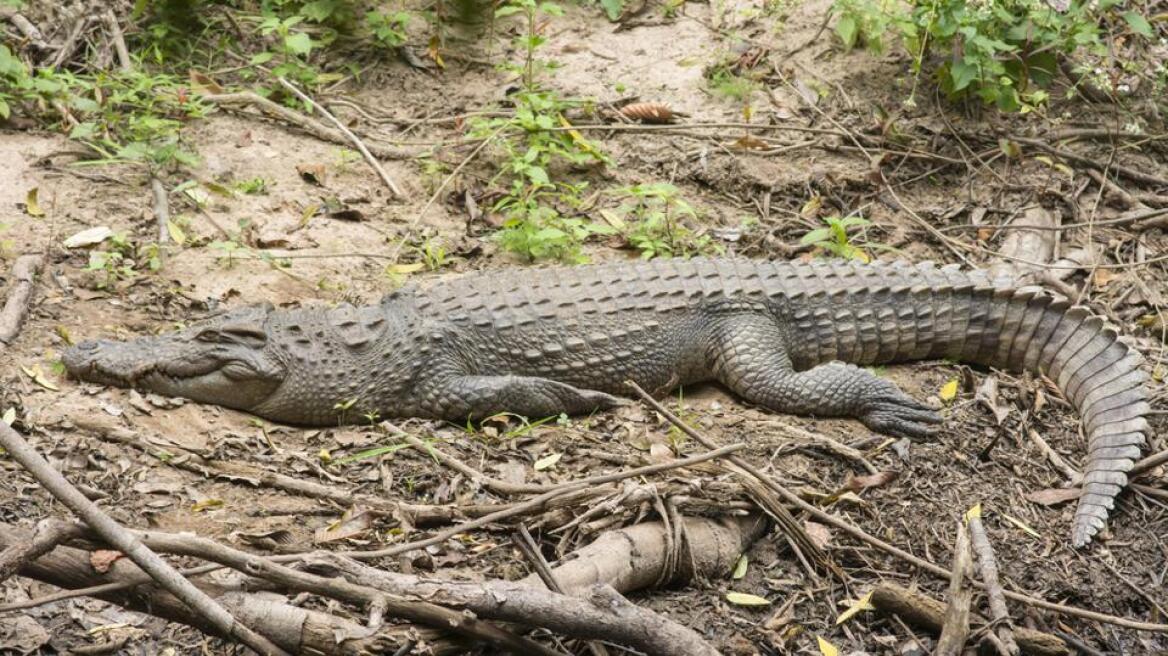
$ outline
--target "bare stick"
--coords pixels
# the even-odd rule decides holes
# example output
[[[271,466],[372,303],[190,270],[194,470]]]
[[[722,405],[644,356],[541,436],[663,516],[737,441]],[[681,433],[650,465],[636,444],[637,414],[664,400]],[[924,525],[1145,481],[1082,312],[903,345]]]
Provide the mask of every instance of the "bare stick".
[[[19,334],[22,322],[27,313],[37,274],[42,265],[43,257],[39,255],[25,255],[17,258],[12,270],[12,278],[13,282],[6,302],[0,313],[0,347],[7,346]]]
[[[945,623],[946,609],[944,604],[928,596],[902,587],[896,584],[886,582],[880,584],[872,591],[871,602],[881,613],[892,613],[902,618],[910,624],[935,632],[942,632]],[[1019,645],[1023,652],[1035,656],[1068,656],[1072,654],[1065,641],[1054,635],[1020,627],[1016,631]],[[985,624],[982,618],[974,617],[978,623]],[[940,654],[939,648],[935,653]]]
[[[351,143],[343,132],[328,127],[313,119],[252,92],[240,92],[238,93],[210,94],[201,97],[206,101],[225,106],[253,106],[276,116],[324,141],[341,144]],[[415,158],[417,154],[377,144],[370,144],[366,147],[379,158],[397,160]]]
[[[807,502],[780,486],[776,491],[788,503],[807,513],[818,521],[832,526],[861,541],[933,575],[946,580],[952,575],[950,571],[869,534],[858,527]],[[1163,624],[1139,621],[1057,603],[1010,590],[1003,590],[1007,598],[1039,608],[1135,630],[1159,633],[1168,633],[1168,624]],[[655,407],[674,425],[703,444],[714,444],[710,440],[699,434],[662,406],[635,384],[630,384],[641,393],[643,399]],[[974,585],[984,588],[984,583],[975,580]]]
[[[1133,479],[1161,465],[1168,464],[1168,449],[1150,455],[1135,463],[1132,468],[1128,473],[1129,477]]]
[[[56,519],[45,519],[38,523],[31,538],[26,541],[15,541],[0,551],[0,584],[23,567],[67,540],[78,537],[84,533],[83,527]]]
[[[239,641],[263,655],[287,656],[286,652],[266,638],[240,623],[214,599],[182,577],[166,562],[145,546],[131,533],[115,522],[77,489],[42,457],[14,430],[0,421],[0,445],[55,497],[82,519],[109,544],[125,554],[135,563],[154,578],[160,586],[181,600],[207,620],[221,633]]]
[[[110,32],[111,39],[118,57],[120,72],[127,73],[133,71],[133,63],[126,44],[122,30],[115,14],[111,11],[107,11],[103,14],[103,18]]]
[[[1051,464],[1058,471],[1068,480],[1077,481],[1082,475],[1064,459],[1034,430],[1030,429],[1027,433],[1032,442],[1037,446],[1044,456]]]
[[[170,219],[170,215],[168,197],[167,191],[162,181],[157,176],[151,176],[150,181],[154,203],[153,207],[157,225],[159,244],[166,244],[169,240],[169,231],[168,226]]]
[[[981,509],[979,504],[969,511],[966,515],[973,550],[977,555],[978,566],[986,591],[992,621],[995,626],[995,633],[1005,652],[1002,656],[1014,656],[1019,653],[1019,648],[1015,640],[1009,615],[999,578],[997,562],[994,552],[981,520]]]
[[[949,590],[949,599],[938,644],[934,652],[934,656],[959,656],[963,653],[970,629],[969,623],[970,607],[972,599],[972,588],[964,584],[967,579],[972,579],[973,571],[969,539],[964,524],[958,521],[954,552],[953,567]]]
[[[378,161],[370,152],[362,140],[358,137],[326,109],[317,103],[311,98],[289,82],[284,77],[276,76],[279,83],[323,116],[351,141],[389,189],[394,197],[402,198],[405,196],[400,189],[388,175]]]

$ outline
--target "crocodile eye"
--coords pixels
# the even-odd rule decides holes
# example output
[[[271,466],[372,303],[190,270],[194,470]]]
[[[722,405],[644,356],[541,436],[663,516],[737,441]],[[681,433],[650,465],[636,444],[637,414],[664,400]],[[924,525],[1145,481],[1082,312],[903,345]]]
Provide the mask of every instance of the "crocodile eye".
[[[204,329],[197,334],[195,338],[198,341],[206,343],[220,343],[222,339],[218,331],[213,329]]]

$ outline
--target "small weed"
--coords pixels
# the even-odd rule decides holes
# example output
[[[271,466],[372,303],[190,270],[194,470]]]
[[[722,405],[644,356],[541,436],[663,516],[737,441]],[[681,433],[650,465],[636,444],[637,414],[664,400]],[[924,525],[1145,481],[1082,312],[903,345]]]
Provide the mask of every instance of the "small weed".
[[[368,11],[365,17],[365,26],[371,33],[375,44],[385,49],[392,50],[405,44],[407,37],[406,29],[411,16],[408,12],[401,11],[393,12],[387,12],[383,10]]]
[[[430,271],[435,271],[441,268],[447,264],[447,253],[444,246],[439,242],[432,238],[427,238],[421,246],[414,248]]]
[[[735,74],[723,68],[717,68],[708,76],[708,86],[715,95],[731,99],[741,103],[747,103],[754,92],[760,88],[760,83]]]
[[[684,224],[686,220],[695,220],[699,217],[690,204],[680,197],[678,188],[665,182],[628,187],[617,191],[628,197],[629,202],[623,203],[608,219],[624,235],[630,245],[640,250],[643,258],[685,256],[716,253],[721,249],[708,235],[696,233]]]
[[[158,272],[162,267],[162,251],[157,243],[136,244],[130,241],[125,234],[118,233],[108,239],[109,250],[92,250],[86,270],[104,273],[104,279],[98,283],[101,288],[113,286],[117,281],[134,279],[139,274],[144,266],[149,272]]]
[[[266,194],[268,190],[268,182],[262,177],[257,177],[239,181],[234,183],[233,188],[240,193],[249,195]]]
[[[813,229],[805,234],[800,241],[802,245],[811,245],[820,250],[841,258],[869,262],[871,258],[864,248],[884,248],[879,244],[864,243],[863,247],[855,245],[852,238],[848,231],[851,228],[862,228],[870,224],[869,220],[856,216],[841,217],[835,216],[830,216],[823,219],[827,227]]]

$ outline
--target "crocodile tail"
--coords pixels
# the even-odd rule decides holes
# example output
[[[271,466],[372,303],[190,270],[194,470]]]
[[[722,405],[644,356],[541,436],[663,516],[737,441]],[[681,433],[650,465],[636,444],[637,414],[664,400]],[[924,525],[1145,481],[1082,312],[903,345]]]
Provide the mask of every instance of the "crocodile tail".
[[[1100,317],[1066,300],[1028,289],[1016,291],[1008,303],[1012,307],[1025,306],[1020,315],[1024,317],[1013,336],[993,358],[1002,364],[1049,376],[1079,412],[1088,441],[1088,455],[1082,482],[1082,490],[1072,527],[1072,545],[1084,547],[1104,525],[1119,493],[1127,484],[1127,474],[1140,456],[1149,428],[1146,416],[1150,410],[1142,355]]]

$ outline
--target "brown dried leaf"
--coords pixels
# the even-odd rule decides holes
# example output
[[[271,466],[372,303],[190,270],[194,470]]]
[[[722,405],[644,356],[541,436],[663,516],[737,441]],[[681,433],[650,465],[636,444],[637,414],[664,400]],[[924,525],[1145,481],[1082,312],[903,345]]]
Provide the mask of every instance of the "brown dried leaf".
[[[1050,488],[1048,489],[1040,490],[1027,494],[1025,498],[1033,503],[1045,506],[1052,506],[1076,499],[1080,496],[1081,490],[1077,488]]]
[[[347,510],[343,516],[336,522],[314,532],[314,543],[320,544],[353,538],[364,534],[372,525],[373,515],[369,510],[355,506]]]
[[[865,489],[870,488],[882,487],[896,480],[899,476],[899,472],[893,471],[882,471],[874,474],[863,476],[849,476],[844,485],[845,488],[854,492],[859,492]]]
[[[220,94],[224,93],[224,89],[220,85],[207,75],[194,69],[189,69],[189,79],[193,87],[200,88],[211,94]]]
[[[122,552],[114,550],[96,550],[90,554],[90,563],[95,571],[102,574],[107,573],[112,566],[116,561],[124,556]]]
[[[324,165],[320,164],[297,164],[296,169],[301,178],[307,182],[314,185],[321,186],[325,185],[326,175],[326,169]]]
[[[805,531],[812,541],[821,549],[825,549],[831,544],[832,536],[830,529],[825,525],[809,521],[804,521],[804,527]]]
[[[744,135],[730,145],[731,149],[744,150],[764,150],[772,147],[766,141],[752,135]]]
[[[620,110],[621,114],[627,118],[651,124],[665,124],[673,122],[677,115],[673,111],[667,104],[656,102],[640,102],[627,105]]]

